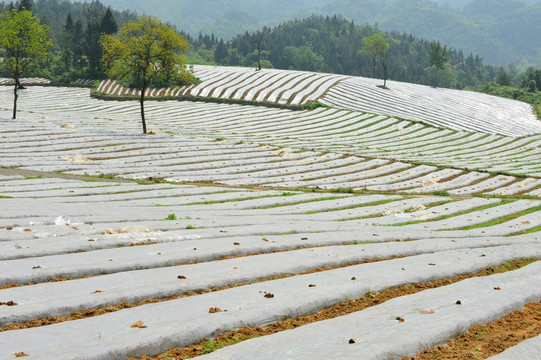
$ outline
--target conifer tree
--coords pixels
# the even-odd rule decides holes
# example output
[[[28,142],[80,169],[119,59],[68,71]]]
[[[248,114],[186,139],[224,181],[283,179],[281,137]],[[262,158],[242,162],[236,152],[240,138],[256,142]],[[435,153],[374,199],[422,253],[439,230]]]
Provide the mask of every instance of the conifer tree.
[[[438,87],[438,70],[443,70],[445,65],[450,59],[446,45],[442,47],[439,41],[430,41],[428,52],[430,65],[435,67],[435,76],[434,87]]]

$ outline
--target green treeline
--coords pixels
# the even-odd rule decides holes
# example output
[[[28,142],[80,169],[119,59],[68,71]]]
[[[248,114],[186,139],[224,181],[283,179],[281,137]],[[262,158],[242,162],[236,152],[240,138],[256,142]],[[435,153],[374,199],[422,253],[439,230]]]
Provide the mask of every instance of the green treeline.
[[[473,90],[496,96],[522,101],[531,104],[535,107],[538,117],[541,117],[541,68],[529,67],[525,72],[519,73],[513,70],[513,68],[503,72],[499,75],[495,82],[489,82],[473,88],[470,90]]]
[[[482,56],[487,63],[505,66],[510,63],[526,68],[529,64],[541,66],[541,50],[538,39],[541,32],[541,2],[537,0],[297,0],[293,1],[277,0],[208,0],[202,1],[182,0],[103,0],[101,1],[116,8],[132,8],[142,12],[154,14],[193,35],[201,31],[205,33],[213,33],[219,38],[230,39],[246,30],[255,31],[265,26],[275,26],[288,20],[306,18],[313,14],[322,16],[338,14],[359,24],[378,24],[381,30],[412,34],[416,37],[428,40],[438,40],[449,47],[463,50],[465,54],[473,53]]]
[[[24,8],[31,11],[38,16],[41,22],[50,28],[50,33],[54,46],[48,57],[34,64],[27,70],[27,76],[45,77],[57,82],[68,83],[73,80],[82,78],[97,79],[103,78],[104,74],[100,62],[102,53],[98,41],[100,34],[108,34],[115,33],[124,23],[137,20],[137,16],[134,12],[128,11],[119,12],[105,6],[97,0],[90,3],[72,3],[67,0],[40,0],[35,2],[31,0],[22,0],[15,2],[6,3],[0,2],[0,13],[14,9]],[[5,75],[0,66],[0,77]]]
[[[402,34],[395,32],[383,32],[370,25],[358,25],[339,16],[327,17],[313,16],[303,20],[290,21],[273,28],[264,27],[261,35],[263,44],[262,59],[263,67],[271,67],[285,69],[335,73],[357,76],[372,77],[373,71],[373,62],[370,56],[360,54],[364,38],[380,32],[389,44],[385,56],[385,61],[387,68],[387,77],[393,80],[430,85],[434,85],[434,69],[430,66],[429,51],[429,41],[418,39],[409,34]],[[214,38],[200,35],[196,40],[189,37],[194,49],[192,55],[195,60],[214,62],[224,65],[241,66],[255,66],[257,59],[257,50],[253,39],[260,34],[246,32],[225,43]],[[482,83],[495,80],[503,68],[484,64],[482,58],[472,54],[465,55],[460,51],[451,48],[448,52],[449,62],[438,74],[438,86],[461,89],[467,86],[476,86]],[[375,78],[383,78],[383,66],[376,66]]]

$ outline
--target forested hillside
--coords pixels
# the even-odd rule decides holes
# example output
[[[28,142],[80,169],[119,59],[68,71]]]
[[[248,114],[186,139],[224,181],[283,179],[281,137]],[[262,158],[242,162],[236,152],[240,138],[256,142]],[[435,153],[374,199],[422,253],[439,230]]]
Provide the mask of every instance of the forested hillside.
[[[237,66],[256,66],[258,53],[256,40],[261,39],[261,56],[264,67],[334,73],[368,77],[373,76],[373,57],[359,54],[364,39],[380,31],[371,25],[358,25],[339,16],[327,17],[313,16],[306,19],[286,22],[274,28],[264,28],[262,33],[247,33],[237,36],[225,44],[213,37],[203,36],[196,39],[189,38],[199,55],[219,64]],[[431,85],[434,81],[434,74],[428,56],[429,42],[404,33],[391,32],[382,34],[389,45],[385,58],[388,77],[394,80]],[[440,86],[462,89],[467,86],[475,86],[488,81],[493,81],[502,71],[501,67],[485,65],[478,55],[467,54],[455,49],[449,49],[449,63],[440,74]],[[379,59],[376,63],[376,77],[383,78],[383,69]]]
[[[65,82],[80,78],[98,79],[104,76],[100,62],[102,54],[102,50],[99,44],[100,34],[109,34],[116,33],[119,27],[126,22],[135,20],[137,15],[132,11],[115,11],[96,0],[91,3],[72,3],[66,0],[39,0],[35,2],[30,0],[20,0],[16,2],[4,3],[0,1],[0,13],[14,8],[19,9],[24,8],[33,12],[39,18],[41,23],[48,25],[53,43],[53,48],[46,58],[37,63],[32,63],[28,70],[28,75],[53,79],[54,81]],[[4,68],[0,65],[0,76],[5,76]]]
[[[447,6],[453,8],[458,9],[462,9],[466,6],[472,3],[475,0],[430,0],[438,4]],[[515,2],[520,2],[529,5],[533,5],[541,2],[540,0],[515,0]]]
[[[43,23],[47,24],[50,28],[55,48],[59,48],[61,42],[62,34],[68,14],[71,14],[73,22],[79,21],[84,28],[92,18],[100,18],[105,12],[108,7],[99,1],[85,2],[71,2],[68,0],[37,0],[35,1],[30,1],[32,11],[38,15]],[[111,9],[118,26],[122,26],[126,22],[136,19],[136,15],[134,11],[130,10],[119,11]],[[0,14],[12,6],[17,6],[12,2],[4,2],[0,1]]]
[[[378,24],[382,30],[411,33],[415,36],[429,40],[439,40],[448,45],[467,53],[473,52],[483,57],[487,63],[502,65],[510,63],[527,65],[527,63],[541,65],[541,46],[535,37],[541,33],[541,4],[539,0],[344,0],[285,1],[257,0],[162,0],[158,1],[136,0],[104,0],[105,4],[121,9],[129,8],[138,11],[156,15],[193,35],[199,32],[214,34],[219,38],[229,39],[246,30],[252,31],[260,28],[264,25],[272,26],[296,18],[304,18],[314,14],[332,15],[337,14],[353,20],[359,24]]]

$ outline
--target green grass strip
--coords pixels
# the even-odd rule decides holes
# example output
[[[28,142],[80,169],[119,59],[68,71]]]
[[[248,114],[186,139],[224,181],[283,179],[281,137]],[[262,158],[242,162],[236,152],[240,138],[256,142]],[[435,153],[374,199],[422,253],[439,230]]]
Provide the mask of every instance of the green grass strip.
[[[402,223],[387,225],[385,226],[403,226],[421,223],[428,222],[432,222],[444,220],[458,216],[471,213],[478,211],[481,211],[495,207],[513,202],[513,200],[502,200],[501,202],[483,205],[467,210],[456,213],[444,215],[435,218],[423,220],[415,220]]]
[[[502,217],[489,221],[478,224],[465,227],[456,229],[453,230],[470,230],[480,228],[488,227],[501,224],[515,219],[525,215],[539,211],[541,211],[541,205],[520,211],[516,213]]]
[[[510,234],[504,236],[508,237],[517,236],[522,235],[534,233],[541,231],[541,224],[540,226],[536,226],[528,229],[517,232]]]

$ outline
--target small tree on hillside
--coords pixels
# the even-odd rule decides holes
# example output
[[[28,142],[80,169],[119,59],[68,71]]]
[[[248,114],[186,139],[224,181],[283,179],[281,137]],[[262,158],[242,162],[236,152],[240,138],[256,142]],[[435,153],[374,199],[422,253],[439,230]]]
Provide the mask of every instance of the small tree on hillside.
[[[445,64],[450,60],[446,46],[442,47],[439,41],[433,41],[429,43],[429,61],[430,65],[435,67],[435,78],[434,87],[438,87],[438,70],[443,70]]]
[[[15,81],[14,93],[13,119],[16,119],[19,80],[31,62],[46,55],[48,50],[52,46],[52,42],[49,37],[49,30],[48,26],[40,24],[40,20],[27,10],[18,11],[14,9],[0,15],[0,47],[5,50],[4,59],[4,67]]]
[[[140,16],[138,22],[126,23],[119,31],[117,35],[102,35],[100,42],[103,48],[102,63],[108,76],[135,87],[140,91],[140,104],[143,133],[147,133],[144,109],[145,92],[152,82],[161,86],[169,86],[192,82],[193,77],[186,72],[182,54],[189,48],[186,40],[172,29],[154,17],[148,16]]]
[[[257,59],[258,71],[262,69],[261,64],[261,54],[263,50],[264,42],[263,37],[264,33],[260,31],[257,31],[257,32],[250,36],[250,43],[256,48],[257,54]]]
[[[373,72],[372,77],[375,78],[376,64],[377,59],[379,58],[381,62],[384,72],[384,83],[383,87],[386,88],[387,68],[385,61],[385,54],[389,46],[384,37],[380,33],[376,33],[371,36],[363,39],[363,46],[359,53],[363,55],[367,55],[372,57],[373,61]]]

